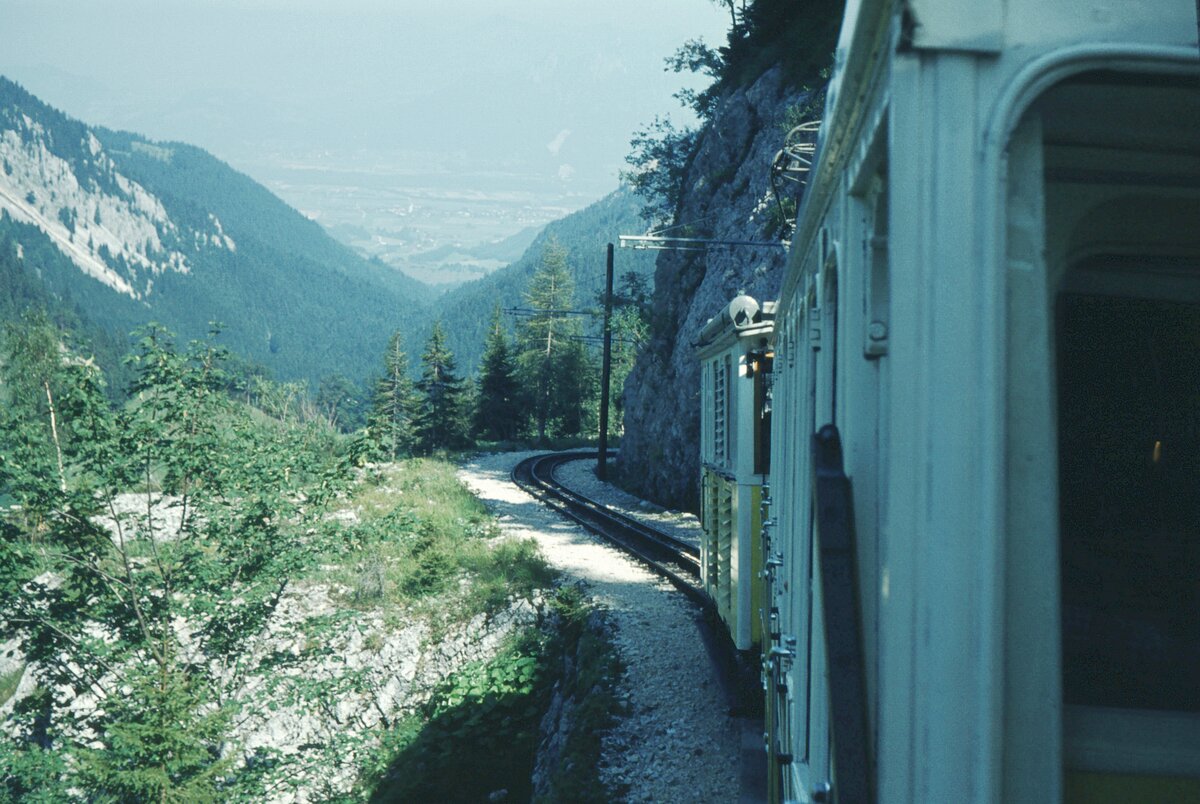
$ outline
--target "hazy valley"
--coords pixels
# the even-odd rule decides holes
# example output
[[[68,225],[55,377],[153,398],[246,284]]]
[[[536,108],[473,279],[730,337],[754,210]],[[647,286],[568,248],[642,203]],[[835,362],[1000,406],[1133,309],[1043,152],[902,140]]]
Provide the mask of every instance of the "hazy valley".
[[[541,227],[581,208],[612,190],[616,182],[580,181],[511,166],[472,164],[465,153],[398,150],[318,151],[269,150],[242,158],[239,163],[274,193],[362,255],[378,259],[429,285],[446,287],[479,278],[519,258]]]

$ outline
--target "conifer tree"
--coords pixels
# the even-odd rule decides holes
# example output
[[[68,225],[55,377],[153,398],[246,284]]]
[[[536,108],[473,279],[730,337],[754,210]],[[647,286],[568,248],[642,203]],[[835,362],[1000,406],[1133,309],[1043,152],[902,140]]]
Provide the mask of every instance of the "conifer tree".
[[[574,284],[567,266],[567,252],[553,237],[544,244],[540,266],[530,281],[524,300],[534,312],[522,325],[519,332],[520,348],[517,365],[524,398],[539,441],[544,441],[550,432],[560,435],[577,435],[583,430],[592,382],[589,377],[592,372],[587,354],[579,342],[581,331],[579,320],[571,315],[574,298]]]
[[[6,378],[3,402],[13,422],[13,432],[20,426],[40,434],[30,442],[44,448],[35,451],[27,457],[42,463],[44,473],[55,477],[64,492],[66,484],[63,461],[63,446],[64,436],[61,410],[66,372],[61,350],[63,335],[50,322],[44,311],[36,310],[27,313],[20,322],[10,323],[6,328],[6,347],[1,358]]]
[[[376,383],[371,414],[368,420],[368,429],[371,439],[388,460],[394,460],[408,453],[413,445],[413,418],[416,401],[412,381],[408,373],[408,359],[404,350],[401,333],[398,329],[391,337],[384,355],[384,372]]]
[[[476,437],[487,440],[507,440],[517,437],[520,428],[519,385],[509,343],[503,327],[499,304],[494,309],[481,363],[478,385],[478,399],[474,411],[473,432]]]
[[[597,398],[599,380],[595,361],[581,340],[573,339],[565,341],[556,361],[556,389],[551,412],[556,431],[563,436],[577,436],[596,429],[597,419],[594,402]]]
[[[466,417],[463,382],[458,376],[454,357],[447,345],[440,320],[434,326],[422,357],[422,374],[416,385],[418,400],[414,425],[417,450],[427,454],[438,448],[458,449],[466,445]]]

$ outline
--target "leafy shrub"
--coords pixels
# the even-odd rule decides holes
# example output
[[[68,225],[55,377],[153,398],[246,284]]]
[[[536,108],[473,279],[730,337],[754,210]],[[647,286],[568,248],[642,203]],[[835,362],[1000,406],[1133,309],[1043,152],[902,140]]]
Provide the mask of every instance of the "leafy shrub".
[[[787,0],[754,0],[742,14],[729,33],[728,44],[720,50],[724,65],[718,80],[721,90],[728,90],[749,85],[770,68],[777,66],[783,70],[785,80],[796,87],[828,65],[836,43],[845,4],[844,0],[809,0],[802,4]]]
[[[133,357],[135,398],[115,410],[107,403],[98,369],[60,349],[61,339],[46,321],[10,328],[0,375],[7,397],[0,411],[0,489],[17,503],[0,524],[0,639],[17,638],[42,688],[57,692],[23,700],[13,725],[18,739],[4,742],[2,766],[25,769],[7,788],[18,799],[31,784],[93,800],[201,800],[225,797],[250,775],[232,772],[223,752],[234,694],[257,668],[245,647],[258,638],[290,582],[308,568],[315,555],[313,536],[329,502],[348,480],[348,465],[312,430],[262,420],[224,394],[224,350],[207,340],[177,351],[168,332],[152,325],[143,331]],[[63,700],[91,695],[104,704],[95,708],[61,706]],[[131,487],[143,489],[142,499],[130,508],[122,499]],[[168,508],[174,525],[151,512]]]
[[[490,792],[505,788],[510,800],[528,800],[539,724],[550,687],[546,682],[544,647],[535,633],[529,634],[491,661],[471,664],[449,678],[435,692],[420,720],[412,719],[391,736],[389,747],[395,756],[372,796],[372,801],[412,801],[475,802],[486,800]]]
[[[691,128],[677,129],[670,120],[656,116],[654,122],[636,132],[631,142],[632,151],[625,160],[633,168],[621,176],[645,202],[642,212],[643,217],[652,222],[663,222],[672,220],[682,196],[683,183],[697,143],[698,131]]]
[[[0,675],[0,706],[8,701],[16,691],[24,674],[25,667],[23,664],[6,674]]]

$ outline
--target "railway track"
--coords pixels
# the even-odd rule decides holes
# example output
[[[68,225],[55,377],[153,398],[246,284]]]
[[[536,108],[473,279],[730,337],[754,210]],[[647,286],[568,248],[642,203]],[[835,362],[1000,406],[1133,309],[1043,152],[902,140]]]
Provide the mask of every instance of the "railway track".
[[[597,457],[595,452],[566,452],[538,455],[520,462],[510,473],[514,482],[533,496],[640,561],[669,581],[695,604],[702,623],[700,632],[707,651],[718,670],[731,715],[750,718],[752,723],[757,723],[755,734],[761,734],[761,699],[757,658],[739,654],[721,620],[712,599],[704,592],[700,580],[700,560],[698,548],[633,519],[562,485],[553,476],[555,467],[569,461]]]
[[[666,578],[689,597],[706,606],[710,603],[700,586],[700,557],[696,547],[610,509],[606,506],[564,486],[553,477],[555,468],[565,462],[596,457],[592,452],[567,452],[534,456],[519,463],[512,471],[512,480],[521,488],[590,531],[635,557]]]

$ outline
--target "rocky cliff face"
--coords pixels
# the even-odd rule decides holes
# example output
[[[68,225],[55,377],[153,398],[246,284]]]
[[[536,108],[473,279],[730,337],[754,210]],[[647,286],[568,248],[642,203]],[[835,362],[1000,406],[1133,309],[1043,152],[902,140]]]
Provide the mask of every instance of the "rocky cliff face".
[[[0,212],[19,222],[34,225],[84,273],[119,293],[139,300],[151,294],[155,277],[165,271],[190,272],[189,254],[206,247],[236,251],[236,243],[225,234],[217,217],[209,213],[206,227],[198,229],[180,225],[171,219],[160,199],[137,182],[124,175],[92,131],[75,121],[60,122],[57,131],[33,119],[16,106],[0,107]],[[136,143],[155,158],[170,160],[170,148]]]
[[[699,367],[694,346],[700,328],[741,290],[760,301],[774,299],[780,288],[786,253],[782,247],[711,244],[704,252],[662,251],[656,265],[652,341],[641,355],[625,386],[625,433],[617,469],[626,486],[664,505],[695,510],[698,504],[699,450]],[[786,138],[788,111],[806,102],[808,93],[785,85],[779,70],[773,68],[749,86],[727,95],[702,131],[684,185],[675,223],[686,226],[686,236],[731,241],[781,242],[780,215],[771,190],[770,165]]]

